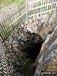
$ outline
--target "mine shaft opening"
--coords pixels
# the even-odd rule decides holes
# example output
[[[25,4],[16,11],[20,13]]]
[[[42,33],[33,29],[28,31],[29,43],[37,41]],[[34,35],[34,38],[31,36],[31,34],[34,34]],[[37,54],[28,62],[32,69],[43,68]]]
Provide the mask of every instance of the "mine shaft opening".
[[[34,62],[39,54],[40,52],[41,47],[43,43],[43,40],[38,41],[40,42],[35,43],[31,43],[30,46],[29,46],[25,49],[22,51],[26,51],[28,55],[28,58],[32,59],[33,61]]]
[[[43,40],[40,35],[33,33],[32,34],[29,32],[26,33],[27,38],[22,41],[24,44],[25,45],[21,45],[23,46],[19,49],[25,54],[21,57],[22,61],[20,61],[25,63],[23,65],[22,63],[18,69],[18,64],[14,63],[14,67],[16,70],[16,72],[20,72],[21,74],[25,74],[22,76],[33,76],[35,72],[36,69],[34,65],[33,65],[35,61],[36,60],[38,55],[40,52],[41,47],[44,41]],[[26,39],[27,39],[27,40],[26,41]],[[16,69],[16,67],[17,67],[17,68]]]
[[[32,41],[30,42],[30,40],[28,42],[30,42],[30,45],[26,48],[22,50],[27,53],[29,59],[31,59],[31,62],[30,61],[27,64],[28,69],[26,70],[26,72],[25,72],[25,76],[33,76],[35,72],[36,69],[36,67],[33,65],[35,63],[35,60],[37,59],[38,55],[39,55],[40,51],[42,45],[43,44],[44,40],[41,38],[41,36],[38,35],[39,35],[34,33],[32,35],[33,35],[33,38],[31,39]],[[37,37],[39,37],[39,39],[37,40]],[[35,35],[37,35],[35,36]],[[31,67],[29,68],[29,67]],[[36,38],[35,38],[36,37]],[[37,62],[36,63],[37,63]]]
[[[41,47],[44,41],[41,36],[35,33],[32,33],[30,37],[32,37],[26,42],[28,43],[29,42],[30,43],[29,46],[28,46],[22,50],[28,54],[28,58],[32,59],[33,61],[34,62],[39,54],[40,52]]]

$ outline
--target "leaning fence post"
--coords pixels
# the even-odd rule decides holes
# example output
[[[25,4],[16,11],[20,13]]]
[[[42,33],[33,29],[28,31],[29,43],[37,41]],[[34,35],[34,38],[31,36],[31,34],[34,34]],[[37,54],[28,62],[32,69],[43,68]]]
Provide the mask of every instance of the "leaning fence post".
[[[28,16],[29,9],[28,11],[28,0],[26,0],[26,18],[27,22],[29,17]]]

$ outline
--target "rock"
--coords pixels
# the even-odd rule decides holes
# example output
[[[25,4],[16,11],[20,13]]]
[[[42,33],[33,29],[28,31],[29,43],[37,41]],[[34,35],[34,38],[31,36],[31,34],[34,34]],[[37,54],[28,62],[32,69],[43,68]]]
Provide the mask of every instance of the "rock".
[[[10,35],[9,38],[9,43],[12,43],[13,39]]]
[[[13,47],[17,47],[18,45],[17,41],[13,41],[12,44]]]
[[[24,24],[21,24],[21,27],[24,28]]]
[[[7,41],[5,41],[5,43],[8,49],[11,49],[11,44]]]
[[[54,61],[54,57],[56,57],[57,59],[57,26],[56,26],[51,34],[48,35],[45,41],[42,46],[41,50],[40,51],[40,58],[38,60],[39,64],[38,67],[42,69],[43,67],[44,69],[44,71],[47,71],[45,70],[50,71],[51,68],[51,71],[55,71],[56,69],[54,64],[56,64],[56,61]],[[37,67],[36,71],[39,69]],[[53,64],[54,67],[52,67]],[[46,64],[48,65],[45,65]],[[45,66],[43,66],[43,65],[44,65]],[[42,66],[42,67],[41,68],[41,66]],[[48,68],[47,69],[47,67],[48,67]],[[41,69],[41,71],[42,71],[42,70]],[[36,73],[37,72],[35,72],[35,73]],[[37,74],[37,76],[38,76],[38,75]]]
[[[28,25],[28,21],[25,21],[25,25]]]
[[[17,28],[16,28],[13,33],[18,33],[19,29]]]
[[[13,49],[15,52],[19,52],[20,51],[16,48],[18,47],[14,47]]]
[[[49,40],[51,36],[50,34],[49,34],[46,39],[42,46],[40,53],[42,53],[44,49],[45,46],[46,48],[46,44]]]
[[[32,24],[32,19],[29,19],[29,23]]]
[[[34,15],[32,20],[35,22],[36,18]]]
[[[27,28],[28,31],[32,33],[34,32],[32,28]]]
[[[25,76],[21,73],[17,72],[13,74],[15,75],[13,76]]]

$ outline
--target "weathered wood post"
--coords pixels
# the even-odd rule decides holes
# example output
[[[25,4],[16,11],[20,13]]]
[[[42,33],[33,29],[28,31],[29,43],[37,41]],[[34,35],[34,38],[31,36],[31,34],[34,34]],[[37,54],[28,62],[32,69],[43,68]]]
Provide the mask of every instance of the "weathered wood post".
[[[57,16],[57,1],[56,3],[56,18]]]
[[[51,4],[52,2],[51,9],[52,11],[53,7],[53,0],[52,0]]]
[[[26,19],[28,23],[29,19],[28,21],[29,18],[28,14],[29,10],[28,5],[28,0],[26,0]]]
[[[41,1],[41,7],[42,5],[42,0]],[[41,10],[40,12],[42,12],[42,7]]]

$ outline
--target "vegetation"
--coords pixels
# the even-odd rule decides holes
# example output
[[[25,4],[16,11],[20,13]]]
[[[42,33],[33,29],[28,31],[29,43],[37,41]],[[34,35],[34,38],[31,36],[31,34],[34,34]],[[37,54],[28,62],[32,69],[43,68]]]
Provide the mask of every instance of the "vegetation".
[[[20,5],[24,3],[24,0],[0,0],[0,9],[11,4],[18,5]]]
[[[54,58],[51,62],[50,62],[44,66],[42,71],[45,71],[50,72],[48,71],[53,72],[55,71],[56,73],[57,69],[57,56],[55,57]]]
[[[57,15],[54,19],[54,23],[53,21],[54,25],[57,25]]]

